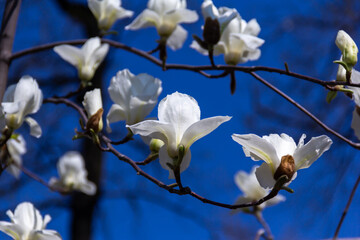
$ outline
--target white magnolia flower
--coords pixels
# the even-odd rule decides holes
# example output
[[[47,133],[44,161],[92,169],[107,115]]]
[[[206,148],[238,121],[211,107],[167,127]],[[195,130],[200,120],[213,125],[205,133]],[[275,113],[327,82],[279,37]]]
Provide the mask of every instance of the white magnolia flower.
[[[244,171],[238,171],[234,177],[234,181],[239,188],[245,195],[239,197],[234,204],[243,204],[257,201],[263,198],[269,194],[271,190],[267,190],[261,187],[256,177],[255,172],[258,166],[254,166],[249,174]],[[285,201],[285,197],[279,194],[278,195],[263,203],[257,206],[261,209],[278,204],[280,202]],[[236,213],[242,209],[235,209]]]
[[[167,39],[167,45],[174,50],[181,48],[187,36],[187,31],[178,24],[183,23],[190,23],[194,22],[198,20],[198,16],[196,12],[191,10],[186,9],[186,0],[149,0],[146,9],[129,25],[124,29],[136,30],[142,28],[150,27],[155,26],[160,37]]]
[[[295,178],[299,169],[307,168],[325,152],[329,149],[332,143],[331,139],[325,135],[314,137],[306,144],[304,145],[305,134],[302,135],[297,146],[292,137],[285,134],[277,135],[279,134],[271,134],[267,136],[260,137],[254,134],[244,134],[246,135],[233,134],[232,139],[242,145],[245,155],[252,158],[255,161],[262,160],[266,162],[256,169],[256,176],[261,186],[265,188],[272,188],[275,184],[277,179],[283,175],[287,175],[290,180],[296,179]]]
[[[91,11],[97,20],[99,29],[106,31],[111,28],[111,27],[116,20],[128,17],[132,17],[133,13],[133,12],[125,9],[121,7],[121,0],[88,0],[88,5]]]
[[[160,80],[144,73],[136,76],[127,69],[118,72],[115,77],[112,78],[110,85],[108,89],[110,97],[115,104],[112,105],[107,117],[107,121],[108,131],[111,131],[109,124],[114,122],[126,120],[126,124],[130,125],[142,121],[151,112],[157,103],[157,99],[162,90],[161,84],[162,84]]]
[[[40,137],[42,133],[41,129],[39,125],[34,119],[30,117],[26,117],[27,115],[35,113],[38,111],[42,103],[43,97],[42,91],[40,90],[36,80],[29,76],[23,76],[17,84],[12,85],[8,87],[4,95],[2,106],[4,114],[7,127],[13,130],[20,128],[24,121],[26,121],[30,127],[30,134],[35,137]]]
[[[109,49],[109,44],[101,44],[101,41],[99,37],[94,37],[86,41],[84,45],[80,48],[75,47],[70,45],[65,45],[55,46],[54,51],[59,54],[62,59],[68,62],[77,68],[79,77],[82,81],[86,82],[90,81],[93,77],[96,70],[99,66],[106,56]]]
[[[225,62],[230,65],[235,65],[239,63],[243,63],[252,60],[257,60],[260,56],[262,52],[258,49],[264,42],[264,40],[257,37],[261,29],[255,18],[251,20],[247,23],[245,20],[241,19],[240,15],[238,15],[230,21],[227,25],[222,33],[220,40],[214,47],[214,55],[224,54]]]
[[[349,89],[353,91],[352,97],[356,105],[355,110],[354,108],[351,126],[354,131],[357,138],[360,139],[360,88],[356,87],[348,86]],[[351,76],[351,82],[355,84],[360,84],[360,72],[354,69],[352,69]],[[343,79],[346,73],[345,69],[340,65],[339,67],[338,76],[336,77]]]
[[[212,0],[204,0],[204,1],[201,6],[202,14],[205,22],[207,18],[211,18],[213,20],[217,20],[219,24],[220,28],[220,37],[223,32],[225,28],[232,19],[239,15],[236,9],[232,9],[225,7],[220,7],[218,10],[213,3]],[[203,48],[199,45],[197,41],[193,41],[190,47],[196,50],[205,55],[209,54],[208,53],[208,50]]]
[[[88,195],[94,195],[96,192],[96,185],[92,182],[87,179],[87,171],[86,171],[83,158],[79,152],[73,151],[69,151],[62,156],[59,160],[57,164],[58,173],[61,179],[51,178],[48,184],[56,189],[59,189],[65,191],[71,191],[75,190],[80,191]]]
[[[159,120],[147,120],[134,125],[128,126],[134,134],[139,134],[139,135],[162,140],[164,144],[159,151],[159,157],[161,166],[165,169],[169,170],[169,178],[174,178],[173,172],[166,163],[173,164],[175,159],[179,158],[179,147],[182,146],[185,148],[183,159],[180,166],[180,172],[184,171],[189,165],[191,158],[190,146],[196,141],[205,136],[217,128],[221,124],[231,119],[231,117],[225,116],[218,116],[200,120],[200,109],[196,100],[188,95],[176,92],[162,99],[158,107],[158,116]]]
[[[26,143],[24,139],[21,135],[18,135],[16,139],[15,138],[11,138],[6,142],[7,150],[9,154],[9,158],[7,161],[11,162],[15,162],[16,165],[12,164],[9,165],[6,169],[6,170],[16,178],[18,178],[21,172],[19,168],[15,165],[21,166],[22,164],[22,160],[21,156],[25,154],[27,150],[26,149]]]
[[[23,202],[17,206],[14,212],[8,210],[6,213],[12,222],[0,221],[0,230],[16,240],[62,240],[61,236],[56,231],[52,230],[45,230],[46,226],[51,220],[51,216],[47,215],[43,218],[38,210],[34,207],[32,203],[28,202]]]
[[[103,112],[102,103],[101,92],[99,88],[96,88],[96,89],[86,92],[84,99],[82,103],[87,113],[89,120],[88,118],[87,128],[90,128],[97,132],[101,131],[103,127],[103,123],[102,116]]]
[[[345,31],[341,30],[340,30],[337,35],[335,42],[339,49],[341,50],[342,54],[342,60],[346,63],[347,63],[349,67],[353,67],[357,62],[357,58],[358,50],[356,43],[353,40]]]

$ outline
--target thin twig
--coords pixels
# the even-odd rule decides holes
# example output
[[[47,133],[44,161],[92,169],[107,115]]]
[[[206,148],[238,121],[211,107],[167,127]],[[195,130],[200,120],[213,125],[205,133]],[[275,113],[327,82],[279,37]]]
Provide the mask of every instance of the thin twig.
[[[85,123],[87,122],[87,117],[83,108],[82,108],[73,102],[67,99],[63,98],[47,98],[43,100],[43,103],[52,103],[57,104],[62,103],[66,105],[75,109],[80,115]]]
[[[352,190],[351,194],[349,198],[345,208],[343,212],[340,220],[337,227],[334,235],[333,240],[336,240],[338,236],[340,229],[348,211],[353,198],[355,194],[357,188],[360,182],[360,175],[359,175]]]
[[[312,119],[324,129],[330,133],[331,133],[351,146],[357,149],[360,149],[360,143],[356,143],[345,137],[328,126],[310,112],[305,108],[293,99],[283,92],[271,84],[261,77],[255,73],[250,73],[253,77],[261,82],[275,92],[284,98],[289,102],[294,105]]]
[[[138,162],[135,163],[138,165],[146,165],[150,163],[158,158],[158,154],[156,153],[154,154],[149,154],[149,155],[145,160]]]
[[[348,83],[341,81],[327,81],[321,80],[316,78],[293,72],[288,69],[281,69],[263,66],[240,66],[218,65],[214,67],[210,65],[202,65],[196,66],[180,64],[166,64],[165,67],[167,69],[182,70],[186,70],[195,72],[211,78],[217,75],[209,75],[202,71],[208,70],[211,71],[218,70],[229,71],[227,72],[235,71],[239,71],[247,73],[252,73],[260,71],[268,72],[272,73],[276,73],[293,77],[299,79],[304,80],[315,83],[321,85],[325,87],[330,86],[340,85],[353,86],[360,87],[360,84]],[[26,55],[42,51],[51,49],[56,46],[64,44],[75,45],[84,44],[88,39],[79,39],[77,40],[62,41],[45,44],[38,46],[29,48],[15,53],[11,56],[10,61]],[[107,39],[102,39],[102,43],[107,43],[112,46],[135,54],[142,57],[159,66],[159,67],[163,67],[163,61],[160,60],[144,51],[128,46],[122,43]]]

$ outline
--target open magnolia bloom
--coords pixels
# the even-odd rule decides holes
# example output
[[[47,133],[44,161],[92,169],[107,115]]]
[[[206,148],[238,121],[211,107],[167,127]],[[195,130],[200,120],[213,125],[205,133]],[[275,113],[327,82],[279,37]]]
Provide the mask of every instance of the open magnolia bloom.
[[[157,103],[157,99],[162,90],[161,84],[162,84],[160,80],[144,73],[136,76],[127,69],[118,72],[115,77],[112,78],[110,85],[108,89],[110,97],[115,104],[112,105],[107,116],[107,130],[111,131],[109,124],[114,122],[126,120],[126,124],[131,125],[144,120],[144,119],[153,109]]]
[[[235,65],[246,62],[250,60],[257,60],[260,56],[262,52],[258,49],[264,42],[264,40],[257,37],[261,29],[255,18],[251,20],[247,23],[244,19],[243,21],[238,13],[237,16],[230,21],[222,32],[220,40],[214,47],[214,55],[224,54],[224,58],[226,63],[230,65]]]
[[[99,88],[94,89],[94,90],[86,92],[84,99],[82,103],[88,116],[87,129],[92,129],[96,132],[100,132],[102,130],[103,126],[103,122],[102,118],[103,112],[102,103],[101,92]]]
[[[87,179],[87,171],[86,171],[83,158],[80,153],[75,151],[71,151],[64,154],[59,160],[57,164],[58,173],[61,179],[51,178],[48,184],[56,189],[58,189],[67,192],[75,190],[80,191],[88,195],[94,195],[96,192],[96,185],[92,182]]]
[[[130,17],[132,17],[133,13],[133,12],[125,9],[121,7],[121,0],[88,0],[88,5],[91,11],[97,20],[99,29],[106,31],[111,28],[115,21],[119,19]]]
[[[238,198],[234,204],[236,205],[248,203],[255,202],[263,198],[269,194],[271,190],[267,190],[261,187],[256,177],[255,172],[258,166],[254,166],[249,174],[244,171],[238,171],[234,177],[234,180],[239,189],[244,193],[243,196],[238,197]],[[261,209],[278,204],[280,202],[285,201],[285,197],[279,194],[274,197],[257,206],[257,207]],[[237,212],[241,211],[241,209],[236,209],[232,212]]]
[[[24,139],[21,135],[19,135],[15,138],[10,138],[6,143],[7,150],[9,155],[8,154],[9,159],[7,159],[7,162],[14,163],[16,164],[11,164],[5,169],[16,178],[18,178],[21,172],[19,168],[16,166],[21,166],[22,164],[22,160],[21,156],[25,154],[27,150],[26,147],[26,143]]]
[[[9,236],[16,240],[62,240],[61,236],[56,231],[52,230],[45,230],[46,226],[51,220],[51,216],[47,215],[43,218],[38,210],[34,207],[32,203],[28,202],[23,202],[17,206],[14,212],[8,210],[6,213],[12,222],[0,221],[0,231],[4,232]]]
[[[109,44],[101,44],[101,41],[99,37],[94,37],[86,41],[84,45],[80,48],[75,47],[70,45],[64,45],[57,46],[53,49],[61,58],[74,66],[78,69],[78,73],[79,77],[82,81],[82,84],[86,86],[93,77],[96,70],[99,66],[106,56],[109,49]]]
[[[325,152],[330,148],[332,141],[328,136],[324,135],[312,138],[308,143],[304,145],[305,134],[302,135],[297,146],[292,137],[285,134],[271,134],[267,136],[260,137],[254,134],[245,134],[243,135],[237,134],[232,135],[233,140],[242,145],[245,155],[252,158],[255,161],[262,160],[266,162],[256,169],[256,176],[260,184],[264,188],[272,188],[281,176],[286,175],[289,182],[295,178],[299,169],[307,168]]]
[[[12,85],[8,87],[4,95],[2,106],[6,124],[7,127],[13,130],[20,128],[24,121],[26,121],[30,127],[30,134],[35,137],[40,137],[42,133],[41,129],[38,123],[32,118],[27,116],[27,115],[35,113],[38,111],[42,103],[43,95],[35,79],[29,76],[23,76],[17,84]]]
[[[219,41],[221,35],[228,24],[232,19],[239,15],[236,9],[232,9],[225,7],[221,7],[217,9],[211,0],[204,0],[201,6],[202,14],[205,21],[205,25],[203,28],[204,32],[203,36],[206,43],[215,44]],[[190,47],[196,50],[205,55],[209,54],[208,53],[208,49],[203,49],[197,41],[193,41]],[[206,22],[209,22],[208,17],[213,21],[218,21],[215,23],[211,22],[208,27],[206,24]],[[205,29],[204,27],[207,27],[210,29]],[[217,30],[217,23],[219,28]],[[213,38],[216,36],[216,40]]]
[[[182,149],[183,157],[179,167],[181,172],[188,168],[191,158],[190,146],[196,141],[210,133],[223,123],[230,120],[232,117],[224,116],[218,116],[200,120],[200,109],[196,100],[188,95],[176,92],[161,100],[158,107],[158,116],[159,120],[148,120],[126,127],[130,128],[133,133],[148,137],[162,140],[164,144],[159,151],[159,158],[161,166],[165,169],[169,170],[169,178],[174,178],[174,174],[169,165],[175,165],[179,157],[179,150]]]
[[[131,30],[137,30],[141,28],[152,27],[152,26],[156,27],[158,33],[161,38],[162,39],[166,40],[167,45],[174,50],[181,48],[184,42],[187,37],[187,31],[178,24],[183,23],[190,23],[194,22],[198,20],[198,16],[196,12],[191,10],[186,9],[186,0],[149,0],[146,9],[131,23],[124,29]]]

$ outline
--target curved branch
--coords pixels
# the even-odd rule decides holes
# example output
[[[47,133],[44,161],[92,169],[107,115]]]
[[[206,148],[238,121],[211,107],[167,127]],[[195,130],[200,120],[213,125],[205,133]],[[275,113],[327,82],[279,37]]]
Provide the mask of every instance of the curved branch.
[[[312,77],[289,71],[289,68],[281,69],[263,66],[239,66],[217,65],[218,66],[204,65],[195,66],[180,64],[166,64],[164,69],[185,70],[192,71],[200,74],[206,77],[211,78],[219,78],[227,75],[226,71],[227,72],[235,71],[239,71],[251,74],[252,73],[260,71],[280,74],[285,75],[318,84],[325,87],[331,86],[342,85],[360,87],[360,84],[348,83],[341,81],[326,81],[322,80]],[[42,51],[51,49],[56,46],[64,44],[75,45],[84,44],[88,39],[77,39],[79,40],[60,41],[29,48],[15,53],[10,57],[10,61],[21,57],[30,54]],[[122,43],[107,39],[102,39],[102,43],[107,43],[113,47],[121,49],[135,54],[142,57],[159,66],[159,67],[163,67],[163,62],[155,57],[146,52],[136,48],[128,46]],[[213,75],[205,73],[206,69],[207,71],[222,70],[225,72],[218,75]]]
[[[356,143],[345,137],[328,126],[310,112],[309,111],[286,94],[271,84],[261,77],[255,73],[250,73],[253,77],[261,82],[275,92],[299,109],[312,119],[324,129],[330,133],[331,133],[337,137],[351,146],[357,149],[360,149],[360,143]]]

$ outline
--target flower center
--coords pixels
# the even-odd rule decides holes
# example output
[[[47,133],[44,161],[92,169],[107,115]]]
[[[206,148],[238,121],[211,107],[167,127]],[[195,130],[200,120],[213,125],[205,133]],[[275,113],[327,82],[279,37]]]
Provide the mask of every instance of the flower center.
[[[291,180],[295,172],[295,162],[293,156],[289,155],[286,155],[281,158],[281,162],[279,166],[275,172],[274,177],[275,180],[278,180],[281,176],[285,175],[288,177],[289,181]]]

